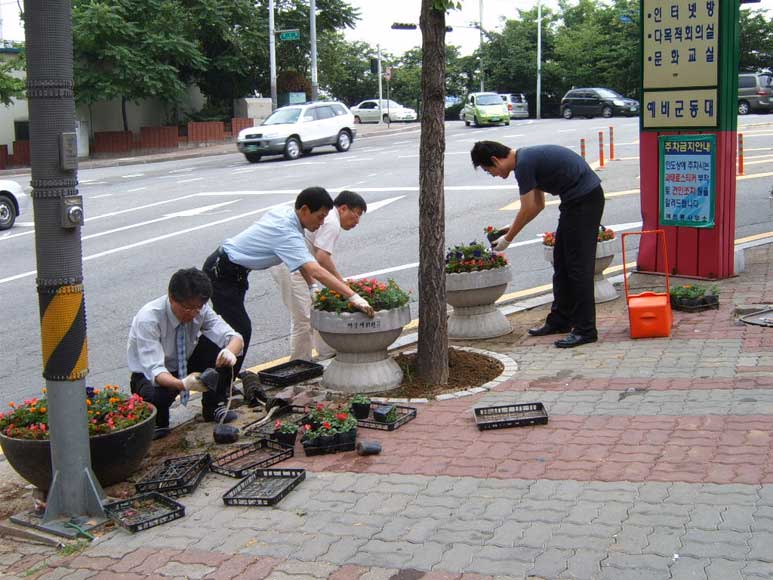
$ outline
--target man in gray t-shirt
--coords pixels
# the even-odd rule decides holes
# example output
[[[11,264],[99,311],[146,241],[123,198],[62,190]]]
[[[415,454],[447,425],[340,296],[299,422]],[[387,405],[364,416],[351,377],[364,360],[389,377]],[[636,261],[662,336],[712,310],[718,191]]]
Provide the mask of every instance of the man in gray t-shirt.
[[[595,320],[595,307],[593,278],[597,238],[604,206],[604,197],[599,178],[582,157],[569,149],[555,145],[544,145],[525,147],[515,150],[495,141],[480,141],[475,144],[471,152],[473,167],[481,167],[492,176],[507,179],[513,172],[520,191],[520,208],[508,231],[494,242],[494,250],[504,251],[518,233],[545,208],[545,192],[560,197],[560,213],[554,250],[553,302],[544,326],[528,330],[531,336],[540,336],[569,332],[567,336],[554,344],[560,348],[569,348],[596,341],[598,336]]]

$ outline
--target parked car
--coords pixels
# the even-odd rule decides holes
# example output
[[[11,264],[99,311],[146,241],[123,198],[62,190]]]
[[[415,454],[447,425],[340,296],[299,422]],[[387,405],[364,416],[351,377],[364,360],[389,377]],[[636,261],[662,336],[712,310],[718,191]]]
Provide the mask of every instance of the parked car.
[[[415,110],[404,106],[392,100],[381,99],[381,103],[382,107],[379,107],[379,100],[377,99],[363,101],[351,109],[353,115],[356,123],[377,122],[381,120],[385,122],[394,122],[401,121],[408,122],[417,120],[417,114]]]
[[[353,115],[344,104],[336,102],[316,102],[299,105],[290,105],[277,109],[259,125],[240,131],[237,141],[238,149],[250,163],[257,163],[263,155],[282,155],[289,160],[297,159],[301,154],[311,152],[314,147],[331,145],[341,152],[348,151],[356,135]]]
[[[565,94],[561,102],[560,114],[566,119],[570,119],[575,116],[585,116],[589,118],[600,116],[607,118],[615,116],[639,116],[639,101],[627,98],[612,90],[604,88],[577,88],[569,91]]]
[[[508,93],[504,94],[499,94],[507,108],[511,119],[528,118],[529,115],[527,99],[523,93]]]
[[[5,230],[12,227],[20,215],[25,215],[31,211],[32,204],[29,196],[25,193],[23,189],[17,182],[10,180],[0,180],[0,230]]]
[[[497,93],[489,92],[478,92],[474,93],[470,93],[465,100],[465,104],[460,114],[460,119],[464,121],[467,127],[472,123],[476,126],[503,123],[506,125],[510,125],[510,116],[507,108],[501,97]]]
[[[745,115],[751,112],[768,112],[773,110],[773,75],[760,73],[739,74],[738,85],[738,115]]]

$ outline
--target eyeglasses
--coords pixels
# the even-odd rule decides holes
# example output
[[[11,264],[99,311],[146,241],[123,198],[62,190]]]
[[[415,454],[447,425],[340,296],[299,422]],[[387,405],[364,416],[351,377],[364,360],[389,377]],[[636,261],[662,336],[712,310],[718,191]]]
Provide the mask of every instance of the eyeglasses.
[[[187,312],[197,313],[201,311],[206,304],[206,303],[198,305],[187,305],[177,301],[178,306],[183,310]]]

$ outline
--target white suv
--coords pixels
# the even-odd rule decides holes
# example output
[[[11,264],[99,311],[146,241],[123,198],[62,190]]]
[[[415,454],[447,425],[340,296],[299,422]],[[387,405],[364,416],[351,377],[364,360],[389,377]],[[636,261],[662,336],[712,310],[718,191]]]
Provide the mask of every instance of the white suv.
[[[283,154],[286,159],[291,160],[297,159],[303,153],[308,153],[315,147],[331,145],[341,152],[348,151],[356,135],[354,124],[354,117],[346,106],[337,102],[316,102],[299,105],[289,105],[276,110],[258,126],[242,130],[239,134],[237,142],[238,149],[250,163],[257,163],[263,155],[274,155]]]
[[[5,230],[11,228],[14,224],[18,216],[31,212],[32,204],[30,197],[25,193],[23,189],[17,182],[9,180],[0,180],[0,230]]]

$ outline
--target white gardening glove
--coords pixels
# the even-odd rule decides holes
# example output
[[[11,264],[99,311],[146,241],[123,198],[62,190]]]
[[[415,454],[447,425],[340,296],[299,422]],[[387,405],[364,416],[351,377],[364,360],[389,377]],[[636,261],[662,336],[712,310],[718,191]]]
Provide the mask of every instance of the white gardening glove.
[[[187,393],[189,396],[189,391],[193,390],[194,391],[204,392],[208,390],[207,386],[200,380],[201,372],[194,372],[186,376],[182,381],[183,385],[185,389],[182,393]]]
[[[313,302],[316,297],[316,294],[320,291],[321,287],[316,283],[314,283],[309,286],[309,291],[310,297],[312,301]]]
[[[352,303],[355,307],[364,313],[371,318],[374,316],[374,311],[372,307],[368,304],[366,300],[356,293],[355,293],[347,299]]]
[[[501,252],[508,248],[511,242],[506,239],[505,235],[502,235],[495,241],[492,247],[495,251]]]
[[[220,367],[225,366],[232,367],[237,363],[237,358],[235,354],[227,348],[223,348],[219,353],[215,363],[216,367]]]

